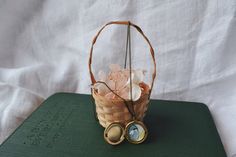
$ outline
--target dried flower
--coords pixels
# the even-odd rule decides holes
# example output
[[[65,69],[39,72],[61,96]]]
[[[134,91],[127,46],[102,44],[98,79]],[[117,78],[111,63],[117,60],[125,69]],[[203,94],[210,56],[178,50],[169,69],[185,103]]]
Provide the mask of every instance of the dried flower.
[[[131,96],[130,87],[131,89],[130,83],[130,79],[132,83],[132,100],[135,101],[139,99],[141,95],[141,87],[138,85],[143,82],[144,76],[144,71],[142,70],[132,70],[131,73],[131,78],[129,69],[121,69],[120,65],[114,64],[112,64],[108,67],[110,68],[110,72],[107,76],[105,72],[101,71],[98,73],[99,80],[104,82],[117,94],[123,98],[127,100],[131,100]],[[106,85],[99,83],[95,83],[94,88],[99,92],[97,93],[103,96],[104,96],[108,99],[116,99],[117,97],[114,93],[107,88]]]

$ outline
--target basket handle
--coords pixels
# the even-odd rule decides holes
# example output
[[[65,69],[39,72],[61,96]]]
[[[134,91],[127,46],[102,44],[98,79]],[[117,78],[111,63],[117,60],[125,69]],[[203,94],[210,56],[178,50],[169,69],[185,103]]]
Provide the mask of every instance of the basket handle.
[[[156,78],[156,63],[154,55],[154,51],[152,47],[150,42],[143,32],[140,27],[134,24],[129,21],[112,21],[108,23],[103,26],[97,33],[94,37],[92,41],[92,45],[90,49],[89,60],[88,64],[89,68],[89,71],[92,84],[96,83],[96,81],[93,74],[91,67],[92,59],[93,48],[95,44],[98,37],[102,31],[105,27],[112,24],[123,25],[129,25],[134,27],[144,38],[148,44],[150,48],[150,51],[152,58],[154,66],[154,70],[152,76],[152,80],[150,90],[150,94],[151,92],[153,87],[155,76]]]

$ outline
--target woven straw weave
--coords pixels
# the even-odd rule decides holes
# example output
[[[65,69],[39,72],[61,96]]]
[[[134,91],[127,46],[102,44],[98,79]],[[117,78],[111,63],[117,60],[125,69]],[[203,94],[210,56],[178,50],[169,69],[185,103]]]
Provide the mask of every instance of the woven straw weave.
[[[95,101],[96,107],[97,116],[99,120],[99,122],[103,127],[107,127],[109,125],[114,122],[119,122],[125,125],[132,120],[132,117],[127,108],[123,100],[119,98],[118,98],[114,100],[108,100],[103,96],[99,95],[94,89],[92,94]],[[142,94],[139,100],[133,102],[134,106],[134,110],[137,120],[138,120],[142,121],[144,117],[148,107],[149,99],[149,88],[145,83],[146,89],[142,90]],[[132,102],[127,102],[130,103]]]

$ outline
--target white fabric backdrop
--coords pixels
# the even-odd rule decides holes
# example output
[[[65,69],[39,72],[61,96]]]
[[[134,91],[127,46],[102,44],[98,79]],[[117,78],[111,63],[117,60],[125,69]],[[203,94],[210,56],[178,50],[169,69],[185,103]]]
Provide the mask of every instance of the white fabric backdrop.
[[[235,86],[236,80],[236,0],[221,0],[215,1],[211,0],[147,1],[129,1],[125,0],[95,1],[88,0],[80,1],[74,0],[68,1],[64,0],[7,0],[0,0],[0,127],[0,143],[44,100],[53,93],[63,91],[83,93],[89,93],[89,84],[87,64],[89,47],[93,36],[102,25],[111,20],[130,20],[140,26],[149,38],[156,52],[158,71],[158,77],[151,98],[205,102],[210,108],[228,156],[236,155],[236,90]],[[105,53],[111,50],[117,51],[116,39],[122,41],[119,30],[115,28],[111,35],[100,41],[100,50],[107,50],[103,53],[97,53],[94,57],[100,58],[93,65],[99,68],[104,66],[104,61],[123,58],[116,53]],[[144,50],[142,44],[134,44],[137,50]],[[143,62],[143,58],[139,56],[138,61]]]

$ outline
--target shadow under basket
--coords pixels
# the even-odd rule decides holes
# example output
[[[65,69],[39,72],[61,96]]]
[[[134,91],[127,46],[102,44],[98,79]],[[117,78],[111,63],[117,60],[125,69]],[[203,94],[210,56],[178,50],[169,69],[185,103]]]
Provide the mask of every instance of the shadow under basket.
[[[125,126],[126,124],[132,120],[132,116],[128,110],[128,109],[124,101],[120,98],[118,98],[113,100],[109,100],[105,97],[101,95],[98,94],[96,90],[93,89],[92,94],[93,97],[95,101],[96,107],[96,111],[98,119],[100,124],[105,128],[114,122],[118,122]],[[141,96],[137,101],[133,101],[135,115],[137,120],[143,121],[143,119],[146,113],[148,107],[149,99],[150,89],[148,85],[144,83],[142,83],[141,88],[142,88],[142,92]],[[131,101],[127,101],[128,104],[133,105],[131,104],[132,102]]]

